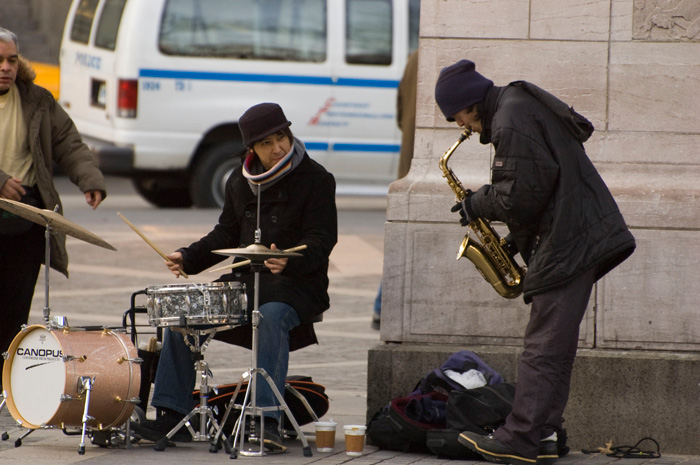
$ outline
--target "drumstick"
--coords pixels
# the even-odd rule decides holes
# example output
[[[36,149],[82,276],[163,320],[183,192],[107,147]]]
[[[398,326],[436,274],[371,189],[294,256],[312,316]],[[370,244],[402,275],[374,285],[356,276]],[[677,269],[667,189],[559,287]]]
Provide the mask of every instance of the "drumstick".
[[[247,259],[240,262],[237,262],[233,264],[218,268],[210,271],[210,273],[231,269],[247,265],[251,263],[251,259]],[[294,252],[306,249],[308,245],[302,245],[283,250],[283,252]]]
[[[119,212],[117,212],[120,218],[129,226],[152,248],[164,259],[172,264],[172,261],[154,244],[134,225],[125,217]],[[186,274],[180,269],[177,271],[185,278],[189,278],[187,274]]]

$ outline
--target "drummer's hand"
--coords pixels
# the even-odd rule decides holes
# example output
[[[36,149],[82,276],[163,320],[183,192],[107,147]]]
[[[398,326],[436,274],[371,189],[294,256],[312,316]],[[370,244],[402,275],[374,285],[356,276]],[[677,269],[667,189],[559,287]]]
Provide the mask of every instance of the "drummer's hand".
[[[85,198],[87,202],[92,208],[93,210],[98,207],[102,200],[102,192],[99,190],[90,190],[85,193]]]
[[[182,254],[179,252],[174,252],[174,253],[167,255],[168,260],[164,261],[165,264],[174,275],[179,278],[181,276],[181,272],[183,265]]]
[[[16,201],[20,201],[22,196],[26,194],[26,190],[22,187],[20,179],[14,177],[10,177],[4,184],[0,190],[0,198],[4,198]]]
[[[278,274],[282,272],[285,267],[287,263],[288,258],[270,258],[264,261],[265,266],[274,274]],[[278,250],[274,242],[271,246],[271,250]]]

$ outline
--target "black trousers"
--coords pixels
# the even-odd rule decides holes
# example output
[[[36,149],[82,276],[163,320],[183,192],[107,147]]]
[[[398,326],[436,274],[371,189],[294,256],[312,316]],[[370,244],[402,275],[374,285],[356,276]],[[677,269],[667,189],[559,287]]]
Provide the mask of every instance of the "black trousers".
[[[44,237],[45,229],[38,225],[32,225],[31,229],[26,233],[19,235],[0,235],[0,353],[7,351],[13,339],[20,331],[22,325],[27,323],[33,296],[40,268],[43,262],[45,249]],[[0,369],[4,363],[4,358],[0,357]]]
[[[577,350],[580,325],[586,310],[595,280],[595,269],[584,273],[567,285],[532,297],[530,318],[526,331],[523,352],[519,358],[517,384],[513,408],[504,425],[493,433],[495,437],[514,451],[528,458],[536,458],[540,440],[561,429],[563,412],[569,397],[571,375]]]

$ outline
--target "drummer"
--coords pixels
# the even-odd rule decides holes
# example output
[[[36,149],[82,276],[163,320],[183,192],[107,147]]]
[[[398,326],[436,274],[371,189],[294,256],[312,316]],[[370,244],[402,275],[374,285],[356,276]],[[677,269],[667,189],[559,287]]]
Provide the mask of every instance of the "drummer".
[[[18,201],[40,208],[62,211],[61,202],[53,181],[54,163],[73,181],[84,194],[87,204],[95,209],[106,196],[106,183],[89,149],[83,142],[71,119],[46,89],[34,84],[35,74],[26,60],[20,56],[17,36],[13,32],[0,27],[0,198]],[[23,324],[27,322],[38,274],[45,257],[44,229],[39,225],[0,209],[0,319],[0,353],[6,351]],[[68,260],[64,234],[54,232],[51,237],[51,267],[67,276]],[[5,360],[0,356],[0,369]]]
[[[196,274],[223,260],[225,256],[214,254],[212,250],[231,248],[243,248],[254,243],[257,224],[257,193],[261,191],[260,214],[261,244],[273,250],[282,250],[302,245],[308,246],[301,257],[267,259],[260,274],[259,309],[262,317],[258,326],[259,347],[257,357],[258,366],[270,375],[280,393],[284,393],[290,350],[298,349],[317,342],[312,322],[329,307],[328,284],[329,255],[337,241],[337,219],[334,177],[308,155],[302,142],[294,137],[282,108],[276,103],[261,103],[248,109],[239,119],[239,126],[246,149],[242,165],[233,172],[226,184],[224,206],[218,222],[208,234],[199,240],[167,256],[166,266],[178,277],[183,270],[188,275]],[[156,420],[134,425],[135,433],[145,439],[157,441],[175,427],[194,407],[193,392],[196,376],[191,351],[186,345],[180,332],[165,330],[151,404],[163,413]],[[270,449],[283,449],[279,429],[280,411],[265,412],[265,446]],[[251,348],[251,326],[246,325],[217,333],[216,339]],[[239,281],[246,284],[249,312],[253,302],[253,275],[250,266],[232,269],[232,273],[221,276],[220,281]],[[277,406],[278,402],[267,382],[260,377],[257,384],[257,407]],[[191,435],[182,428],[172,440],[191,441]]]

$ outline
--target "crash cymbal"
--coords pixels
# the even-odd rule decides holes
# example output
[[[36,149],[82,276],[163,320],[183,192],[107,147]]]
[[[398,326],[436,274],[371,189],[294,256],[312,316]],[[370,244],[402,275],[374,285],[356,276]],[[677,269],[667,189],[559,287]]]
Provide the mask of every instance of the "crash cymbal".
[[[76,224],[68,220],[60,214],[51,210],[41,209],[16,201],[0,198],[0,208],[32,222],[43,226],[50,225],[54,230],[59,231],[89,243],[111,250],[118,250],[96,235]]]
[[[302,256],[302,254],[290,251],[280,250],[273,250],[261,244],[254,243],[244,248],[220,249],[214,250],[211,252],[223,255],[244,257],[253,260],[264,260],[270,258],[284,258],[289,257]]]

